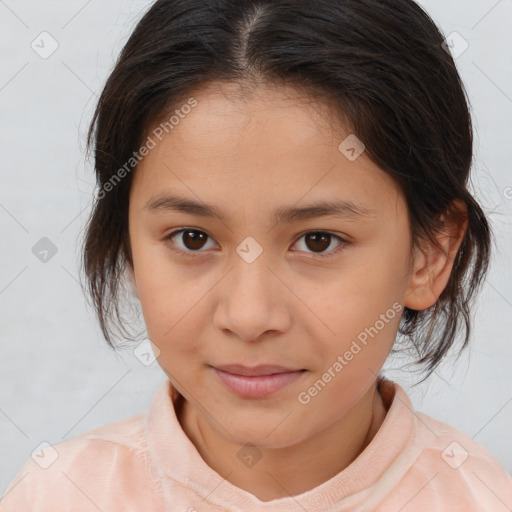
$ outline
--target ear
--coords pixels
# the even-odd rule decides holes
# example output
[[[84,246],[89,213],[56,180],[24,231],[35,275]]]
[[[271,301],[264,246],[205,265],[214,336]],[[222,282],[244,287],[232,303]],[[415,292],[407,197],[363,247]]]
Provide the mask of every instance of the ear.
[[[415,310],[425,310],[435,304],[449,281],[454,261],[467,229],[467,206],[461,199],[453,201],[448,212],[439,217],[442,223],[441,230],[435,237],[440,246],[439,248],[429,240],[422,242],[421,246],[414,251],[414,263],[406,296],[404,302],[405,307]]]

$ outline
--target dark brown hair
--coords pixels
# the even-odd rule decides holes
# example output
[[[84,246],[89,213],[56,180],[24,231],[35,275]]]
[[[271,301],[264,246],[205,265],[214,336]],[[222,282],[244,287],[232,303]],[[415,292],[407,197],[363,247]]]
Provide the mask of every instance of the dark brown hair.
[[[429,376],[454,344],[462,326],[465,332],[461,350],[467,346],[470,333],[470,306],[488,270],[492,234],[485,214],[467,189],[472,162],[473,140],[469,101],[452,57],[445,48],[443,34],[426,12],[411,0],[157,0],[139,22],[122,51],[100,97],[88,132],[88,151],[93,144],[98,191],[85,234],[82,256],[87,285],[105,338],[114,348],[114,327],[128,340],[130,319],[124,319],[119,309],[125,266],[131,262],[128,228],[129,191],[136,164],[133,157],[150,131],[196,90],[210,83],[235,81],[251,88],[263,84],[289,84],[335,106],[336,114],[365,145],[368,157],[399,184],[408,205],[413,246],[438,232],[440,215],[449,211],[454,199],[461,199],[468,208],[468,226],[448,283],[435,305],[423,312],[405,308],[399,330]]]

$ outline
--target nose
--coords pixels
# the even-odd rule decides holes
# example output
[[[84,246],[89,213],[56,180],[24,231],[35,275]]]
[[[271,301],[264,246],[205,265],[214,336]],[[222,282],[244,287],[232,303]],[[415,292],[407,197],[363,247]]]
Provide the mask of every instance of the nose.
[[[253,342],[285,332],[289,329],[291,322],[288,299],[293,296],[275,270],[269,267],[266,259],[262,255],[256,261],[249,263],[240,258],[235,258],[233,268],[219,285],[218,291],[219,296],[214,318],[214,324],[216,328],[231,336],[247,342]]]

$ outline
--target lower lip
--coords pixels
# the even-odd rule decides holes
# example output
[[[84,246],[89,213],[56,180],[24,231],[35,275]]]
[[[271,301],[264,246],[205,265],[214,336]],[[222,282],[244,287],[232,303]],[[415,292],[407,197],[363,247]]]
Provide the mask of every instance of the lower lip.
[[[245,398],[263,398],[271,395],[294,382],[301,377],[304,371],[298,371],[259,376],[252,376],[236,375],[214,368],[221,381],[234,393]]]

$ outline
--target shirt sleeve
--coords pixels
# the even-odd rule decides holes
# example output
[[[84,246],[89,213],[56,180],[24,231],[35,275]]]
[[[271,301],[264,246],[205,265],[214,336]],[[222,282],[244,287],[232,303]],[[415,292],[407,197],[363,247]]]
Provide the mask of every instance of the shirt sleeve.
[[[109,445],[88,442],[84,440],[72,440],[45,450],[35,454],[27,460],[10,484],[0,502],[0,512],[67,512],[71,510],[75,512],[98,512],[99,503],[98,492],[103,490],[101,484],[104,473],[115,459],[111,457],[111,451],[106,449]]]
[[[154,512],[161,512],[162,496],[160,490],[160,483],[151,469],[146,451],[135,445],[123,444],[111,439],[81,436],[52,446],[48,445],[45,449],[35,453],[25,463],[9,485],[0,502],[0,512],[89,512],[108,511],[139,512],[143,510]]]
[[[0,512],[27,512],[34,510],[29,503],[27,481],[32,470],[30,461],[28,459],[15,477],[10,483],[2,498],[0,500]]]

